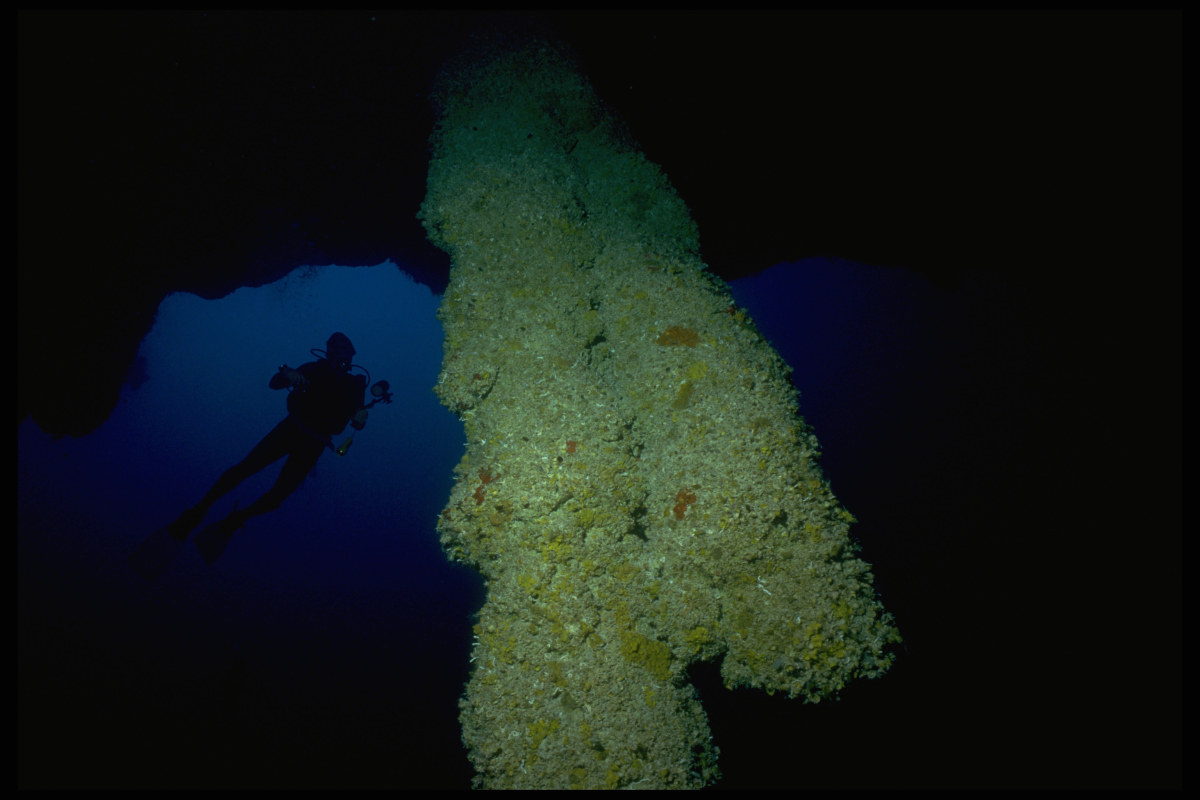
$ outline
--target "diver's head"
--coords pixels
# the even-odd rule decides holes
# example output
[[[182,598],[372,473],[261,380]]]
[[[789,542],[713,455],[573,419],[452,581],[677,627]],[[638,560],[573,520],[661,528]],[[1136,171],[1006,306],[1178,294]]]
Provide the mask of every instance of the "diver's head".
[[[339,371],[348,371],[351,365],[351,361],[356,352],[347,336],[339,332],[335,332],[329,338],[326,344],[326,357]]]

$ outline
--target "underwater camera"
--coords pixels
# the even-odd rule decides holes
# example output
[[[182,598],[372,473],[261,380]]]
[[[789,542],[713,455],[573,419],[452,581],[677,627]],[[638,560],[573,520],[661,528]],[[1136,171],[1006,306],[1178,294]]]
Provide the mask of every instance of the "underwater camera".
[[[380,402],[387,403],[391,403],[394,394],[389,391],[390,387],[386,380],[380,380],[371,386],[370,392],[375,399],[366,407],[368,408]]]

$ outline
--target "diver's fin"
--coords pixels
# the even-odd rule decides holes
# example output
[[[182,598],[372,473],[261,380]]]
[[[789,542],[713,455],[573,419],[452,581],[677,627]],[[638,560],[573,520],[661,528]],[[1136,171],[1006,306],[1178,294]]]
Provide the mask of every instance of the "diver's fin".
[[[223,519],[208,525],[197,534],[195,539],[196,545],[205,561],[210,566],[218,560],[235,532],[244,528],[244,522],[234,519],[237,511],[235,502],[234,510],[230,515]]]
[[[139,574],[149,580],[155,580],[171,565],[183,546],[184,541],[173,536],[171,526],[167,526],[156,532],[142,542],[128,558],[128,563]]]

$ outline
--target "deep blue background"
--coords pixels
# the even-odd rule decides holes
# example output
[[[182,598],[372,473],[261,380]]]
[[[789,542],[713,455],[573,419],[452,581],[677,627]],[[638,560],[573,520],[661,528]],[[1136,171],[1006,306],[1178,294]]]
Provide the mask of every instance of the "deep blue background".
[[[148,767],[147,784],[174,783],[181,774],[214,786],[243,778],[253,785],[305,784],[370,785],[378,764],[391,757],[414,772],[396,781],[444,785],[448,775],[425,772],[422,764],[457,746],[456,699],[466,675],[469,614],[481,600],[479,580],[446,562],[437,543],[433,522],[449,494],[453,466],[463,451],[462,427],[430,392],[440,368],[442,332],[434,314],[439,299],[389,263],[370,268],[299,269],[278,283],[208,302],[188,293],[168,296],[141,350],[149,379],[135,391],[126,389],[114,415],[90,437],[52,441],[30,421],[21,426],[18,439],[20,681],[41,688],[22,713],[100,756],[83,784],[140,783],[139,763]],[[255,519],[210,569],[189,544],[171,571],[152,585],[131,571],[124,560],[136,543],[198,500],[221,472],[238,461],[285,415],[286,393],[267,388],[277,365],[307,362],[335,329],[350,335],[373,380],[388,379],[396,396],[391,405],[378,405],[344,459],[326,452],[308,478],[277,512]],[[210,521],[257,498],[276,479],[281,461],[245,482],[212,509]],[[225,737],[230,761],[187,769]],[[239,657],[245,660],[246,689],[237,697],[232,676]],[[63,374],[63,391],[87,391]]]

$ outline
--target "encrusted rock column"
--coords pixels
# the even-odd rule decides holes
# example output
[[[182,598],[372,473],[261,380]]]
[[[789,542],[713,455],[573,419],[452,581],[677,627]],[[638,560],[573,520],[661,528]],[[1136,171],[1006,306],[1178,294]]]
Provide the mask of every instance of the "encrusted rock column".
[[[854,517],[838,504],[817,465],[817,441],[800,416],[788,369],[700,260],[697,228],[668,180],[604,111],[573,60],[557,44],[535,40],[485,42],[444,69],[434,95],[441,118],[432,137],[428,192],[420,215],[432,241],[452,257],[451,280],[438,313],[445,330],[443,370],[434,391],[464,422],[469,445],[438,527],[447,555],[481,570],[488,584],[460,718],[479,786],[494,788],[700,787],[718,775],[705,715],[683,672],[691,661],[723,657],[724,680],[818,701],[854,677],[878,677],[892,662],[885,646],[900,639],[872,590],[868,565],[855,558],[847,527]]]

